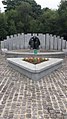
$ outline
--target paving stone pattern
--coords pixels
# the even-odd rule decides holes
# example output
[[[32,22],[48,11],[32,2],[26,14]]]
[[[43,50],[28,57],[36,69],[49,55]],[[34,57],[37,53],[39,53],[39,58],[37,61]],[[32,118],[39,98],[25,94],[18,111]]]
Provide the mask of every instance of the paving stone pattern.
[[[38,81],[33,81],[26,77],[27,76],[22,75],[18,72],[14,70],[7,65],[7,62],[4,56],[0,54],[0,119],[67,119],[67,83],[66,74],[67,66],[65,60],[62,68],[55,71],[48,76],[45,77]]]

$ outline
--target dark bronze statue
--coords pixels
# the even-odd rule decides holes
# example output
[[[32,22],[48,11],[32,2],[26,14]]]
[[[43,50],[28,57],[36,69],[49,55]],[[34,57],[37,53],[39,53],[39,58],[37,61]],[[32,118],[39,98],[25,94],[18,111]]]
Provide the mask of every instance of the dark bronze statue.
[[[40,42],[38,37],[34,36],[30,39],[29,44],[31,49],[39,49]]]

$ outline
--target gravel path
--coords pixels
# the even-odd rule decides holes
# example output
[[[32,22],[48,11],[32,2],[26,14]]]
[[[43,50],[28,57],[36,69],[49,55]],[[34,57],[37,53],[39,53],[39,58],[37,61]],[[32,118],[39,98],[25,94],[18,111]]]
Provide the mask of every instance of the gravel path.
[[[45,77],[38,81],[34,81],[30,80],[25,76],[22,75],[18,72],[9,67],[6,60],[5,59],[4,55],[1,55],[0,53],[0,119],[67,119],[67,80],[66,78],[67,66],[66,62],[64,62],[62,68],[55,71],[48,76]]]

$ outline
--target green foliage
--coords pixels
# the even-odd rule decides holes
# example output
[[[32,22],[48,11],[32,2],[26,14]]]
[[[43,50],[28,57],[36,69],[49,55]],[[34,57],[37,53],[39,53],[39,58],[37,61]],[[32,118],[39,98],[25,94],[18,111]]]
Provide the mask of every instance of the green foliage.
[[[2,13],[0,13],[0,40],[6,37],[7,35],[7,23],[6,16]]]
[[[43,33],[48,33],[46,32],[50,33],[55,34],[53,33],[57,34],[54,32],[57,32],[57,20],[58,16],[57,11],[48,9],[47,7],[45,10],[44,8],[40,17],[40,20],[43,25]]]
[[[16,29],[17,27],[17,33],[23,33],[24,31],[23,32],[24,25],[20,20],[17,24]]]
[[[8,33],[9,35],[17,33],[15,23],[13,20],[10,20],[8,24]]]
[[[0,40],[1,40],[7,36],[8,35],[14,34],[16,33],[20,33],[24,32],[25,33],[29,32],[34,33],[32,32],[39,33],[48,33],[46,32],[62,36],[64,36],[66,40],[67,38],[67,1],[65,0],[61,0],[58,10],[52,10],[48,8],[45,8],[41,9],[41,6],[36,3],[35,0],[6,0],[6,3],[5,0],[3,0],[3,4],[6,5],[6,9],[5,13],[0,13]]]
[[[58,10],[59,18],[58,23],[59,21],[59,29],[60,27],[59,31],[60,36],[62,33],[62,37],[63,35],[66,39],[67,37],[67,1],[65,0],[63,2],[62,0]]]
[[[30,21],[30,32],[35,33],[33,32],[38,32],[39,22],[37,20],[33,19]]]

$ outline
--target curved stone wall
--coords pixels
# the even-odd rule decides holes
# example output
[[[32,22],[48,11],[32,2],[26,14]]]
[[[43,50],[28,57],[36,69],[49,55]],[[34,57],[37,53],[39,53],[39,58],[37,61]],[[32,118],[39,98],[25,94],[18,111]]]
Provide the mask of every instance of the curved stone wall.
[[[5,38],[4,41],[1,41],[1,49],[4,49],[5,48],[9,50],[23,49],[27,49],[30,48],[29,43],[30,38],[35,35],[36,36],[39,38],[40,42],[40,47],[41,49],[50,50],[57,50],[61,51],[63,49],[67,49],[67,41],[63,39],[65,38],[58,36],[50,34],[33,34],[33,35],[29,33],[27,34],[21,33],[23,34],[18,34],[16,35],[15,33],[14,37],[12,34],[10,37],[8,35],[6,40]]]

